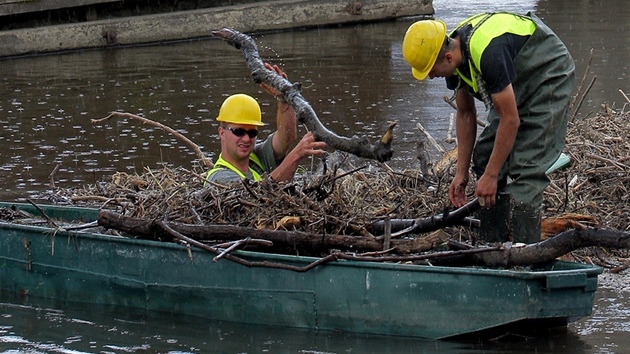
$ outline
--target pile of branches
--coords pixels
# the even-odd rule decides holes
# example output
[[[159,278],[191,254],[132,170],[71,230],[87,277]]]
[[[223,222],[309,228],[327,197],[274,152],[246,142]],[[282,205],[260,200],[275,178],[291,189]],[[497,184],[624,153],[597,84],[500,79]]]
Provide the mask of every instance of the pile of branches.
[[[62,200],[77,205],[112,209],[132,217],[190,224],[225,224],[260,229],[283,230],[298,230],[314,234],[357,235],[370,235],[369,225],[387,219],[414,219],[442,213],[450,207],[446,191],[454,172],[454,154],[448,154],[431,168],[429,175],[418,170],[392,171],[386,164],[348,158],[345,154],[337,153],[326,158],[315,172],[299,174],[291,183],[279,183],[269,180],[258,183],[247,181],[227,185],[204,183],[204,171],[164,168],[146,171],[140,175],[132,175],[122,172],[115,173],[110,181],[69,189],[57,189],[42,197],[58,202]],[[629,113],[608,111],[570,124],[565,151],[572,157],[570,166],[551,174],[552,181],[545,193],[545,217],[556,217],[565,213],[577,213],[590,216],[588,223],[626,231],[630,229],[628,222],[630,218],[630,164]],[[448,231],[458,234],[463,230],[456,228]]]
[[[630,232],[630,112],[614,110],[604,106],[603,111],[592,117],[570,123],[566,143],[565,151],[571,158],[570,167],[552,174],[550,186],[545,190],[545,215],[551,218],[558,217],[561,221],[564,215],[578,215],[581,220],[571,219],[567,222],[561,223],[561,227],[581,229],[590,226]],[[599,247],[587,247],[566,255],[572,260],[599,265],[613,273],[618,273],[630,267],[630,250],[626,249]],[[551,226],[547,232],[549,237],[562,230]]]
[[[630,231],[630,112],[616,111],[606,107],[604,111],[592,117],[570,123],[566,143],[565,151],[571,158],[570,167],[551,174],[552,181],[545,194],[546,215],[556,215],[565,212],[581,213],[591,215],[597,218],[602,226],[626,231]]]
[[[382,163],[353,158],[343,153],[333,153],[325,158],[315,171],[299,174],[293,182],[282,183],[266,180],[259,183],[248,181],[223,185],[204,181],[204,171],[173,168],[147,169],[142,175],[132,175],[121,172],[115,173],[109,181],[72,189],[57,188],[41,196],[55,202],[108,209],[127,217],[139,220],[157,221],[166,229],[174,231],[165,224],[192,226],[197,225],[228,226],[233,228],[219,229],[218,234],[235,236],[230,239],[203,240],[203,245],[219,245],[228,240],[232,242],[246,234],[274,235],[276,242],[287,239],[285,232],[293,232],[296,237],[310,238],[319,235],[322,244],[342,235],[349,238],[351,248],[360,243],[368,246],[379,245],[381,262],[384,254],[404,256],[400,249],[412,250],[406,255],[433,250],[440,244],[448,244],[448,250],[472,250],[471,242],[466,245],[460,241],[475,241],[470,227],[448,226],[428,235],[406,235],[406,240],[385,240],[380,227],[377,235],[374,225],[393,220],[416,220],[450,212],[447,189],[454,174],[455,154],[447,153],[437,162],[430,164],[430,169],[394,171]],[[543,229],[550,224],[555,226],[548,236],[562,234],[567,228],[577,232],[564,238],[562,242],[553,237],[537,244],[510,251],[510,264],[532,264],[541,255],[550,260],[579,248],[607,244],[614,248],[627,248],[630,210],[628,187],[630,183],[630,141],[629,137],[630,113],[609,110],[570,124],[565,152],[571,157],[570,165],[551,174],[552,183],[545,192]],[[480,254],[474,262],[488,266],[505,265],[505,250],[487,247],[484,260]],[[339,253],[327,249],[317,249],[317,255],[339,257]],[[592,230],[603,230],[604,242],[594,241]],[[629,256],[622,249],[617,255],[617,265]],[[297,252],[291,243],[287,252]],[[247,231],[242,233],[234,231],[234,227]],[[564,222],[544,223],[556,219]],[[607,228],[617,232],[605,234]],[[421,245],[417,240],[428,240]]]
[[[147,169],[142,175],[133,175],[122,172],[115,173],[110,181],[68,189],[58,188],[41,197],[57,202],[64,201],[77,205],[113,209],[132,217],[154,219],[191,224],[226,224],[259,229],[299,230],[315,234],[366,235],[370,224],[387,219],[413,219],[443,213],[449,206],[447,189],[454,172],[454,154],[448,154],[431,169],[429,174],[424,174],[419,170],[394,171],[384,164],[354,159],[340,153],[335,153],[322,161],[316,172],[301,173],[291,183],[279,183],[269,180],[258,183],[247,181],[230,184],[204,183],[204,171],[193,171],[182,168]],[[577,213],[591,216],[589,223],[625,231],[630,230],[630,128],[630,113],[607,110],[592,117],[570,123],[565,152],[571,157],[570,166],[550,174],[552,182],[545,192],[544,213],[546,218],[559,216],[565,213]]]
[[[369,235],[369,225],[387,218],[411,219],[441,211],[448,203],[443,198],[445,191],[437,188],[438,183],[428,180],[417,170],[397,172],[369,163],[356,167],[347,155],[335,154],[323,162],[326,173],[302,173],[289,183],[280,183],[267,179],[259,183],[246,180],[241,183],[222,184],[208,183],[204,186],[203,171],[192,171],[181,168],[173,169],[146,170],[143,175],[132,175],[121,172],[115,173],[110,181],[73,189],[58,189],[45,197],[58,202],[64,200],[76,205],[112,209],[134,218],[153,219],[196,225],[225,224],[258,229],[300,231],[316,234],[353,235]]]

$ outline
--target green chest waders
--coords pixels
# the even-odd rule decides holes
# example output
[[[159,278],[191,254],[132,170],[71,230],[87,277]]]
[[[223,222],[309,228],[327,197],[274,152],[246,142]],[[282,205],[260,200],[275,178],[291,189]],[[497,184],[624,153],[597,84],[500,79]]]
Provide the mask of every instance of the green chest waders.
[[[538,27],[523,47],[515,59],[517,76],[513,83],[518,111],[521,121],[514,146],[499,175],[499,193],[510,195],[509,201],[498,203],[497,207],[483,210],[479,215],[481,226],[480,238],[530,243],[540,241],[540,227],[543,192],[550,182],[545,171],[556,161],[564,147],[568,117],[568,108],[574,86],[574,62],[567,49],[558,37],[541,21],[536,17],[532,17]],[[490,109],[488,116],[488,125],[479,136],[473,154],[473,170],[477,176],[481,176],[488,162],[494,143],[499,122],[499,117],[494,109]],[[497,224],[506,224],[506,228],[494,229]]]

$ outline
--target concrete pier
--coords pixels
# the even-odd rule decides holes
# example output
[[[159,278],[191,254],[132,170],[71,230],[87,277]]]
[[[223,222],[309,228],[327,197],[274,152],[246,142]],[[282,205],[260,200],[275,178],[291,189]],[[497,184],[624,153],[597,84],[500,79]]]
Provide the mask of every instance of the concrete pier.
[[[409,16],[432,16],[434,12],[431,0],[286,0],[266,1],[244,0],[235,5],[221,6],[226,1],[164,1],[152,7],[139,5],[156,2],[124,0],[0,0],[0,20],[8,30],[0,31],[0,58],[25,55],[93,48],[142,44],[207,37],[216,29],[230,27],[245,33],[249,33],[386,20]],[[207,6],[199,9],[199,4]]]

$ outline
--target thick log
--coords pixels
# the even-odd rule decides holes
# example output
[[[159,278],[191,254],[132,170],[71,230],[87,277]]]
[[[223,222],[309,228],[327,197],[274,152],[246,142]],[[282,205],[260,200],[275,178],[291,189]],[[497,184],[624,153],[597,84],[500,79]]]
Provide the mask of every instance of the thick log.
[[[600,247],[614,249],[630,249],[630,233],[619,230],[588,228],[567,230],[555,236],[540,242],[520,247],[510,247],[512,244],[506,243],[501,250],[454,257],[443,260],[450,265],[478,265],[491,268],[500,267],[524,266],[549,262],[561,256],[578,249],[588,247]]]
[[[360,157],[374,159],[381,162],[390,160],[393,154],[391,143],[393,139],[393,129],[396,123],[391,123],[380,140],[372,144],[366,136],[349,138],[340,136],[327,129],[320,121],[312,107],[302,95],[300,84],[291,82],[274,72],[266,68],[259,54],[255,41],[249,36],[231,28],[224,28],[212,32],[213,37],[221,39],[243,52],[248,67],[251,72],[254,82],[267,84],[280,92],[284,98],[295,110],[298,121],[306,126],[309,130],[313,132],[316,138],[327,143],[327,145],[338,150],[350,153]]]
[[[630,232],[606,229],[585,228],[565,231],[553,237],[540,242],[519,247],[511,247],[511,243],[505,243],[500,249],[488,250],[478,253],[466,253],[455,256],[442,258],[434,265],[477,265],[491,268],[534,265],[548,262],[577,249],[595,246],[614,249],[630,249]],[[332,235],[319,235],[295,231],[265,230],[227,225],[196,225],[172,223],[165,223],[172,229],[197,241],[232,241],[245,239],[249,237],[271,241],[277,247],[318,252],[329,252],[334,249],[349,252],[377,252],[383,250],[384,237]],[[157,221],[128,217],[103,209],[99,214],[98,224],[104,227],[118,230],[137,238],[152,239],[165,239],[166,235]],[[426,252],[447,241],[449,237],[446,233],[436,232],[420,238],[397,240],[390,240],[390,252],[403,254]]]
[[[254,238],[272,241],[276,247],[304,250],[312,252],[327,252],[332,249],[336,249],[348,252],[367,252],[382,251],[384,247],[384,237],[332,235],[313,234],[297,231],[270,230],[241,227],[230,225],[196,225],[176,223],[164,223],[174,230],[197,241],[231,241]],[[98,220],[98,225],[106,228],[118,230],[137,238],[159,240],[171,239],[155,221],[129,217],[107,210],[100,210]],[[434,249],[438,245],[443,243],[449,238],[445,233],[437,232],[420,238],[397,240],[390,240],[390,247],[394,252],[403,254],[423,252]]]

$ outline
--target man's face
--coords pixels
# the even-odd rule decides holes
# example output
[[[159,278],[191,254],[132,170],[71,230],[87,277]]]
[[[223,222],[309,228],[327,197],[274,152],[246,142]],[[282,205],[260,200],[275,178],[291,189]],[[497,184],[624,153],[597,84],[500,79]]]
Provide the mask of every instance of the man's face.
[[[447,78],[453,75],[455,71],[455,65],[453,65],[453,61],[448,56],[451,54],[447,53],[443,59],[436,61],[432,69],[429,73],[428,76],[432,79],[436,77],[442,77]]]
[[[234,160],[241,160],[248,159],[251,152],[252,152],[256,142],[256,136],[258,132],[257,127],[252,125],[232,124],[231,123],[218,128],[222,146],[222,154],[231,156]]]

